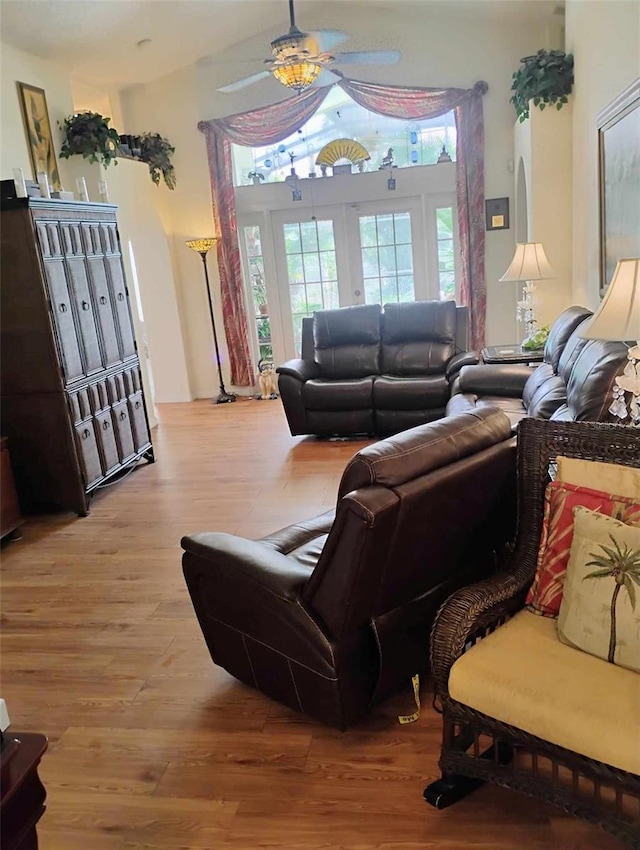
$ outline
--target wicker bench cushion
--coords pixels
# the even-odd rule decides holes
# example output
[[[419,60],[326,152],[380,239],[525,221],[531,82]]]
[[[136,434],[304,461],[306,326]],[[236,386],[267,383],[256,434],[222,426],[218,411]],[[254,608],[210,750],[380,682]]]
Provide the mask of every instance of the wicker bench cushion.
[[[489,716],[530,733],[542,739],[631,773],[640,774],[640,674],[618,667],[561,643],[557,636],[556,621],[523,610],[463,655],[452,667],[449,680],[449,693],[453,699]]]

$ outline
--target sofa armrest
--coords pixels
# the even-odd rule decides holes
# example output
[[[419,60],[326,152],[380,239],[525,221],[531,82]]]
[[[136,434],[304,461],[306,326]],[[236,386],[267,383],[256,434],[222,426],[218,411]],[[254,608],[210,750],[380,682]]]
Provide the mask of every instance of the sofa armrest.
[[[478,364],[480,359],[477,353],[472,351],[465,351],[454,355],[448,362],[446,366],[445,372],[447,380],[451,383],[457,376],[461,369],[465,366]]]
[[[430,650],[431,667],[437,695],[447,696],[449,673],[453,665],[485,630],[491,630],[523,607],[526,594],[532,579],[531,571],[523,566],[519,569],[503,571],[479,583],[467,586],[453,594],[441,607],[437,614],[432,627]]]
[[[296,561],[259,542],[224,533],[211,532],[197,534],[183,538],[181,544],[186,553],[185,558],[193,564],[192,556],[196,556],[199,571],[213,579],[218,571],[234,571],[249,582],[258,584],[283,600],[292,602],[299,600],[300,592],[309,579],[310,571]]]
[[[512,397],[521,397],[527,380],[534,370],[530,367],[522,364],[481,364],[472,366],[466,366],[461,369],[459,377],[458,391],[464,393],[474,393],[480,395],[494,395]]]
[[[278,374],[291,376],[303,382],[320,376],[320,370],[318,364],[313,361],[298,359],[292,359],[277,367],[276,371]]]

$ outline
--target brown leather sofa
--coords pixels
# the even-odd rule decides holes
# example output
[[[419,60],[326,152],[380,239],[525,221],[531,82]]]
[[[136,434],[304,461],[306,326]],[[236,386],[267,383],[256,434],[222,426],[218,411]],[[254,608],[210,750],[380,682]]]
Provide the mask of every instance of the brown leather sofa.
[[[183,570],[192,602],[213,661],[239,679],[292,708],[340,729],[353,724],[368,708],[428,666],[429,630],[438,607],[454,590],[487,574],[493,568],[494,551],[513,536],[515,505],[515,442],[508,417],[500,411],[479,410],[421,426],[361,449],[347,465],[340,484],[336,510],[254,541],[223,533],[205,533],[183,538]]]
[[[278,367],[280,393],[292,435],[347,436],[358,434],[388,435],[442,417],[451,394],[451,383],[463,365],[479,362],[477,356],[468,350],[468,316],[466,307],[457,307],[454,301],[425,301],[398,304],[368,305],[316,312],[310,322],[303,325],[302,358],[289,361]],[[312,342],[309,341],[309,323],[312,327]]]
[[[468,366],[462,369],[456,382],[446,411],[448,415],[488,407],[502,409],[510,418],[514,427],[524,417],[565,421],[619,421],[608,411],[613,399],[612,391],[615,376],[621,373],[627,361],[627,346],[623,343],[584,339],[580,334],[589,324],[592,314],[587,308],[572,306],[562,313],[553,325],[545,347],[543,363],[533,369],[525,365],[507,364],[484,364]]]

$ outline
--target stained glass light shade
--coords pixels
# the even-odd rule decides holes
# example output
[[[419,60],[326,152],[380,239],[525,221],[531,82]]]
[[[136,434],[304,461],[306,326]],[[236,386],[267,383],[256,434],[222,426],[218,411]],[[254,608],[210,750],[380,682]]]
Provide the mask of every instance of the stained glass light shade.
[[[300,93],[307,89],[315,80],[319,74],[321,69],[320,65],[309,62],[297,63],[278,65],[273,68],[273,75],[280,83]]]
[[[189,240],[185,243],[188,247],[201,254],[205,254],[218,243],[219,239],[218,237],[211,237],[207,238]]]

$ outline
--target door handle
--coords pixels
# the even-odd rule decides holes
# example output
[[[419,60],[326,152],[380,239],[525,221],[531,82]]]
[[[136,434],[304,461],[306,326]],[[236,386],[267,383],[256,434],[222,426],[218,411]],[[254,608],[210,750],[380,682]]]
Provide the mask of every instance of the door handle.
[[[361,295],[361,291],[357,289],[354,291],[354,295],[358,297]]]

